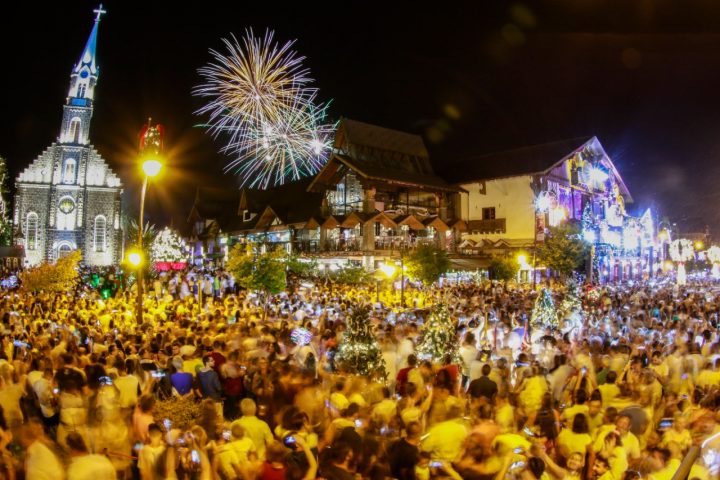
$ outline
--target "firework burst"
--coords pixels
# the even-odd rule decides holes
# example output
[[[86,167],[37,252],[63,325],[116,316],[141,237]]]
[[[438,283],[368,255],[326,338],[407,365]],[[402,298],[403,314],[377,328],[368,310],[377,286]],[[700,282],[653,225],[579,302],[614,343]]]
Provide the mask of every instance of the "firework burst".
[[[240,43],[234,36],[229,40],[223,40],[228,54],[211,50],[213,61],[199,70],[205,82],[194,90],[195,94],[209,101],[196,113],[209,115],[208,131],[216,138],[224,137],[226,141],[221,151],[233,157],[225,171],[233,171],[241,177],[243,185],[260,188],[265,188],[316,173],[326,161],[334,128],[325,122],[327,105],[316,105],[317,89],[308,86],[312,83],[308,69],[302,66],[303,58],[292,49],[294,40],[281,45],[275,42],[273,32],[269,31],[262,38],[254,36],[250,29]]]

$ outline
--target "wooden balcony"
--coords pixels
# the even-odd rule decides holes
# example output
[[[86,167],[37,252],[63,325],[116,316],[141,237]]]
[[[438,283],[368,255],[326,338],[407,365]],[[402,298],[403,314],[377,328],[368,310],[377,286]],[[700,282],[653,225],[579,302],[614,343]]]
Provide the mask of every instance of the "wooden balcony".
[[[499,219],[477,220],[472,220],[468,221],[468,233],[491,234],[502,234],[506,233],[506,218],[497,218]]]

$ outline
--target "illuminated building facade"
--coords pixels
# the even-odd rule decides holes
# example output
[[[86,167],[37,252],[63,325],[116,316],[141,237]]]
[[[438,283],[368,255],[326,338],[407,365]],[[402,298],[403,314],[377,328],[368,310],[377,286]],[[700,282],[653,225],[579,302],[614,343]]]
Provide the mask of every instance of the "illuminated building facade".
[[[92,118],[94,95],[99,73],[96,61],[96,47],[100,15],[105,12],[100,9],[95,11],[97,15],[92,30],[79,60],[72,70],[69,92],[63,112],[59,138],[16,177],[16,191],[14,212],[15,244],[24,247],[27,265],[33,266],[45,261],[53,261],[77,249],[81,250],[86,265],[109,265],[119,263],[122,253],[122,236],[120,220],[122,187],[120,180],[90,143],[90,122]]]
[[[592,246],[591,262],[593,278],[600,281],[640,278],[651,274],[659,268],[655,222],[650,210],[635,218],[627,213],[625,205],[632,202],[632,197],[616,168],[596,137],[562,141],[477,157],[462,163],[448,177],[468,193],[461,193],[459,217],[467,220],[467,228],[460,246],[460,252],[482,255],[501,253],[532,252],[544,239],[548,228],[570,221],[580,226],[582,238]],[[526,279],[533,269],[532,262],[525,262],[523,275]]]

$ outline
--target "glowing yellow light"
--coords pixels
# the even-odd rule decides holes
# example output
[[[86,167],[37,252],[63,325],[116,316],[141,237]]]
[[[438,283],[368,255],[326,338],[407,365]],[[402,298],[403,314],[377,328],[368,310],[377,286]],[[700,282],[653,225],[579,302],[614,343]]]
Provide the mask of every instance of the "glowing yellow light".
[[[152,178],[159,174],[163,166],[161,162],[154,159],[143,161],[142,168],[146,176]]]
[[[396,268],[394,265],[387,263],[380,265],[380,269],[384,275],[388,278],[390,278],[395,274]]]
[[[142,263],[142,255],[140,252],[136,251],[132,251],[128,253],[127,258],[128,261],[132,266],[137,267],[141,265]]]
[[[522,266],[527,264],[527,256],[523,254],[519,254],[517,258],[518,263]]]
[[[696,241],[695,244],[695,248],[696,250],[700,250],[703,249],[704,245],[705,244],[701,241]]]

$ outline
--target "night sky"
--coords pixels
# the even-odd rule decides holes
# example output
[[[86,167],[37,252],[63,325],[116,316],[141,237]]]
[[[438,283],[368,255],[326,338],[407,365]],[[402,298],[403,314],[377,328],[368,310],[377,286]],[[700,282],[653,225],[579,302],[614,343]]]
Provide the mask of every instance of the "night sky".
[[[258,34],[271,27],[279,40],[297,39],[296,50],[305,57],[323,101],[333,101],[329,112],[334,120],[342,116],[423,135],[437,171],[457,160],[495,151],[585,135],[597,135],[618,168],[636,201],[629,209],[635,212],[651,206],[689,232],[720,225],[720,92],[720,6],[713,0],[699,1],[623,0],[614,2],[586,0],[528,2],[474,1],[460,7],[451,2],[408,2],[404,9],[391,2],[333,2],[321,7],[319,2],[197,2],[187,5],[176,2],[110,0],[99,29],[98,58],[100,70],[91,135],[92,142],[125,183],[127,211],[136,211],[139,176],[134,166],[138,131],[149,115],[167,127],[168,174],[151,187],[147,205],[153,224],[179,223],[186,216],[197,186],[236,188],[237,179],[221,172],[227,158],[215,152],[222,146],[196,126],[204,120],[192,113],[201,105],[190,90],[201,81],[196,70],[210,59],[208,48],[221,48],[221,38],[253,27]],[[96,2],[69,1],[46,4],[18,2],[2,7],[0,34],[3,56],[0,149],[14,176],[57,138],[71,67],[77,62],[91,28]]]

